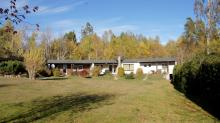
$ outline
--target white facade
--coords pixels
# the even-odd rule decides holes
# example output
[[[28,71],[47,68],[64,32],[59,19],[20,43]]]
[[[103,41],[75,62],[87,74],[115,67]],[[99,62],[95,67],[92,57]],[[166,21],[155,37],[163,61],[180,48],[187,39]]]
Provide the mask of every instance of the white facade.
[[[124,68],[125,72],[125,74],[130,74],[132,71],[135,75],[138,68],[141,68],[142,69],[144,74],[150,74],[160,71],[162,73],[169,74],[173,74],[173,71],[175,64],[176,63],[172,64],[164,62],[159,62],[161,63],[153,62],[155,63],[151,62],[153,63],[122,63],[122,67]]]
[[[140,63],[122,63],[122,67],[124,68],[125,72],[125,74],[130,74],[131,72],[136,73],[137,69],[140,68]],[[133,69],[131,70],[126,70],[125,66],[127,65],[133,65]]]

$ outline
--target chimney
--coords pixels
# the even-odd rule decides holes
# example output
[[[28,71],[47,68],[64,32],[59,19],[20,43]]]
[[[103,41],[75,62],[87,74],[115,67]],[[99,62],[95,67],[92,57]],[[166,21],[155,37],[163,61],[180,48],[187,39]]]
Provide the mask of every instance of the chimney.
[[[118,67],[121,67],[121,56],[118,56]]]

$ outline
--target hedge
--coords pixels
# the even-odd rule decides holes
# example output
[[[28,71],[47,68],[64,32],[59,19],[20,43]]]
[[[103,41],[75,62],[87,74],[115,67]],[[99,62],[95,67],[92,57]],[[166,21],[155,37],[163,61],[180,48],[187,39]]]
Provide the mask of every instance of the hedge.
[[[181,92],[183,92],[186,96],[190,97],[194,97],[198,100],[200,100],[200,103],[204,103],[204,105],[208,106],[211,111],[212,112],[219,117],[220,117],[220,56],[212,55],[207,55],[209,56],[204,55],[200,55],[195,57],[189,61],[184,63],[180,65],[175,66],[174,71],[173,77],[173,81],[172,82],[175,88]]]
[[[57,68],[53,69],[52,73],[53,71],[53,76],[56,77],[60,77],[61,75],[61,73],[59,69]]]
[[[124,77],[125,74],[124,69],[125,68],[120,67],[119,66],[117,75],[120,77]]]
[[[25,72],[25,68],[22,62],[18,61],[3,61],[5,62],[1,62],[0,65],[0,73],[3,74],[7,74],[5,75],[10,74],[16,75],[24,72]]]
[[[126,74],[125,77],[125,79],[135,79],[134,74],[132,71],[130,74]]]
[[[139,79],[143,79],[144,73],[143,74],[143,69],[142,68],[138,68],[136,72],[136,78]]]
[[[93,77],[98,77],[99,76],[101,71],[101,67],[97,66],[93,67],[95,68],[92,68],[91,72]]]

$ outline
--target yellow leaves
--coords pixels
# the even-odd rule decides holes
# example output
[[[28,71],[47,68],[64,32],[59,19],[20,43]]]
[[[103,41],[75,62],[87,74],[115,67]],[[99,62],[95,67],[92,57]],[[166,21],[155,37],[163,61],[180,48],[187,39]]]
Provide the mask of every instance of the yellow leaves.
[[[145,44],[142,40],[139,44],[138,53],[139,51],[139,56],[142,57],[148,57],[150,54],[150,47],[146,42]]]
[[[27,68],[27,69],[36,68],[36,70],[38,70],[43,66],[45,62],[44,53],[42,49],[40,48],[35,48],[25,51],[24,56],[23,54],[24,58],[24,61]]]
[[[213,40],[210,42],[210,46],[209,47],[212,53],[215,53],[220,54],[220,40]]]

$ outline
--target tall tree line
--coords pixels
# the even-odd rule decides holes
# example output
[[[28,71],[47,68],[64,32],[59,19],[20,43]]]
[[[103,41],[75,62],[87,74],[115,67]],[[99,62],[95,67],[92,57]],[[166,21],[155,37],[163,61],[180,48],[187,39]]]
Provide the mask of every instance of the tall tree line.
[[[180,36],[176,42],[177,44],[177,58],[179,63],[183,63],[185,60],[189,59],[194,56],[200,54],[220,54],[220,4],[220,0],[195,0],[194,2],[194,6],[195,20],[194,20],[190,17],[186,19],[186,22],[184,26],[184,33]]]

